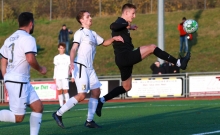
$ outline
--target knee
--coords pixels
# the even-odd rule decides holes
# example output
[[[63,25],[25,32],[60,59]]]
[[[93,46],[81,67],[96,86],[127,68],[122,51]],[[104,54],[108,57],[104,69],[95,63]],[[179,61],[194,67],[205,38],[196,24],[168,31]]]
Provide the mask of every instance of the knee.
[[[43,105],[41,101],[38,101],[36,102],[30,106],[33,112],[42,113],[44,109]]]
[[[62,94],[62,90],[56,90],[58,91],[58,95],[61,95]]]
[[[68,90],[64,90],[64,92],[62,93],[67,94],[68,92]]]
[[[44,107],[42,103],[42,101],[39,105],[39,106],[36,111],[37,112],[42,113],[44,109]]]
[[[24,115],[18,115],[20,116],[16,115],[15,116],[15,122],[17,123],[21,123],[23,121],[24,117]]]
[[[131,83],[130,85],[126,85],[122,87],[126,90],[124,91],[127,91],[131,90],[132,87]]]
[[[21,123],[23,120],[24,119],[16,119],[16,123]]]
[[[42,103],[40,108],[39,110],[41,114],[42,112],[43,114],[44,107]]]
[[[91,93],[91,97],[94,98],[99,98],[99,97],[101,93],[100,89],[95,89],[97,90],[92,90]]]
[[[86,97],[86,93],[81,93],[75,96],[75,97],[78,102],[79,102],[83,101]]]

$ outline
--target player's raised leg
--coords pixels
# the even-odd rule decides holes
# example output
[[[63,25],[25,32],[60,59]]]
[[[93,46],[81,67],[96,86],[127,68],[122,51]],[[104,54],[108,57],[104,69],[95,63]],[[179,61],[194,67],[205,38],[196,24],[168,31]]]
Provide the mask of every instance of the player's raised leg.
[[[148,45],[142,46],[140,47],[140,51],[142,59],[143,59],[152,54],[152,53],[159,58],[167,61],[177,65],[179,67],[184,70],[186,69],[188,62],[190,59],[190,52],[187,52],[186,56],[182,58],[178,59],[174,58],[174,57],[166,52],[161,50],[160,48],[153,44],[152,45]]]
[[[166,52],[162,50],[154,45],[144,45],[146,46],[141,46],[140,48],[132,52],[131,55],[133,55],[137,60],[134,59],[132,62],[132,57],[130,61],[132,64],[135,64],[141,61],[142,60],[138,60],[138,54],[138,52],[141,57],[141,59],[143,59],[152,54],[162,59],[170,62],[175,64],[182,69],[185,70],[187,66],[187,64],[190,59],[190,52],[188,52],[186,56],[182,58],[178,59],[175,58]],[[132,68],[130,69],[127,66],[126,71],[124,66],[123,71],[121,68],[120,70],[120,65],[118,65],[121,73],[122,79],[122,86],[119,86],[115,88],[110,92],[106,95],[98,100],[98,105],[96,110],[96,114],[100,117],[103,104],[104,103],[109,100],[113,98],[130,90],[132,86],[131,85],[132,81],[131,74]],[[129,78],[125,76],[130,76]],[[118,63],[120,62],[115,62]],[[130,74],[129,72],[130,71]]]

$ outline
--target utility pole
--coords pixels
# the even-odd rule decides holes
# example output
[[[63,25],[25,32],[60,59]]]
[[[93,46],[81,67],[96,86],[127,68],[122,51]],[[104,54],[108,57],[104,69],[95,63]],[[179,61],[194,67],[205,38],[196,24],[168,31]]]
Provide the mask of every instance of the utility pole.
[[[99,15],[101,18],[101,0],[99,0]]]
[[[164,50],[164,0],[158,0],[158,47],[162,50]],[[161,64],[165,61],[164,60],[158,58],[158,60]]]
[[[153,7],[152,2],[153,0],[151,0],[151,15],[152,13],[152,5]]]
[[[52,0],[50,0],[50,22],[52,19]]]
[[[2,1],[2,22],[3,24],[3,19],[4,11],[4,7],[3,2],[4,4],[3,0]]]

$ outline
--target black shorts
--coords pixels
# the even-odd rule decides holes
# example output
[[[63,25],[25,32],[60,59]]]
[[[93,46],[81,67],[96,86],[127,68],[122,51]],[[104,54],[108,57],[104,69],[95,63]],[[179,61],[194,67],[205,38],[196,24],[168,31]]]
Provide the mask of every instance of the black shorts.
[[[125,51],[121,53],[116,55],[115,58],[115,62],[118,67],[120,71],[122,81],[124,81],[128,79],[132,74],[133,65],[141,61],[142,61],[140,50],[140,48],[138,48],[132,51]]]

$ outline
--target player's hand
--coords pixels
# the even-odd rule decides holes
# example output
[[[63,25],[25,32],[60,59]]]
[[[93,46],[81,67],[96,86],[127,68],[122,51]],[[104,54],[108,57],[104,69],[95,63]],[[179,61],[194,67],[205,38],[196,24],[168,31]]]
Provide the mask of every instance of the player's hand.
[[[70,67],[70,72],[74,70],[74,63],[71,62]]]
[[[4,92],[6,97],[8,97],[8,92],[4,83]]]
[[[71,78],[71,82],[74,82],[76,80],[73,78]]]
[[[135,25],[130,25],[130,30],[135,30],[139,27]]]
[[[122,37],[120,36],[115,36],[113,37],[114,41],[120,41],[124,43],[124,41]]]
[[[42,66],[41,67],[39,72],[44,75],[48,72],[47,71],[46,67]]]

